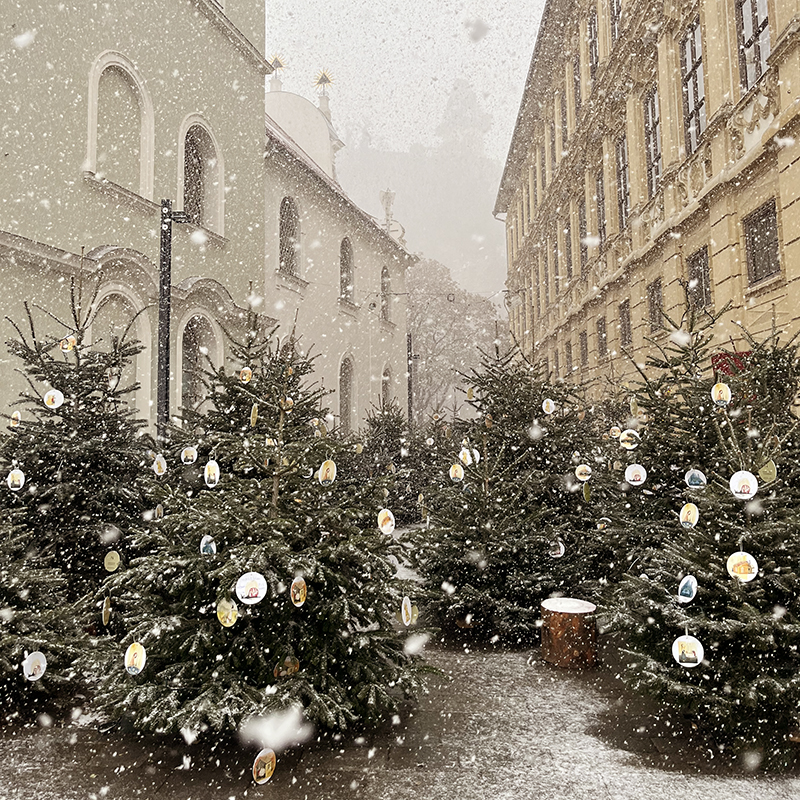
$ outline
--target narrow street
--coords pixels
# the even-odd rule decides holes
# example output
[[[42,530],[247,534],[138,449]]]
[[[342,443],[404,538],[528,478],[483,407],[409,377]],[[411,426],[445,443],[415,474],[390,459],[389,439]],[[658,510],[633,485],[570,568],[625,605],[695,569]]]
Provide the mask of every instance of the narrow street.
[[[659,719],[650,706],[626,693],[607,668],[587,674],[557,670],[524,652],[464,651],[432,648],[428,660],[443,673],[430,679],[431,691],[418,706],[402,712],[398,721],[362,740],[315,743],[279,754],[275,776],[264,786],[252,784],[250,772],[255,750],[239,746],[234,739],[188,745],[170,740],[143,740],[119,729],[103,735],[95,726],[2,729],[7,758],[0,764],[0,797],[8,800],[112,798],[163,798],[167,800],[222,800],[257,797],[290,800],[338,800],[358,796],[387,800],[445,800],[496,800],[518,798],[589,800],[665,800],[682,797],[740,800],[787,800],[800,796],[800,776],[762,777],[712,761],[702,742],[689,740],[690,727],[682,720]]]

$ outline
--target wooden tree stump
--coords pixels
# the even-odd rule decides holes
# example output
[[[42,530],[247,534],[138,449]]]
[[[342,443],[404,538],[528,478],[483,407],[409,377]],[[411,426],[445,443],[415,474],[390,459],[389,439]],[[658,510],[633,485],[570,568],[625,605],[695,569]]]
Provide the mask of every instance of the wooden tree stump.
[[[597,660],[597,633],[594,613],[597,606],[588,602],[571,598],[552,598],[541,602],[543,624],[541,630],[542,656],[545,661],[559,667],[577,669],[594,667]]]

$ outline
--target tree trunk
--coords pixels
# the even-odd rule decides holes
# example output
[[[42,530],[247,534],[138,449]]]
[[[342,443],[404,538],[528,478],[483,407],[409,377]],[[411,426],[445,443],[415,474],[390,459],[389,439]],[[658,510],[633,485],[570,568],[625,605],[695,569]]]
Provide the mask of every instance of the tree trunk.
[[[576,669],[594,667],[597,661],[597,634],[594,613],[596,606],[588,602],[570,598],[552,598],[542,602],[542,627],[541,632],[543,660],[558,667]]]

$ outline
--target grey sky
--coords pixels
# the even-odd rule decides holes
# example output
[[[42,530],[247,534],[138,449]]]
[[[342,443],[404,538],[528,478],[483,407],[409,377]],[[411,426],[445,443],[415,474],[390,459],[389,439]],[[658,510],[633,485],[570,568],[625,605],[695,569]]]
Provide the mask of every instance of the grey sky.
[[[465,77],[472,83],[484,108],[495,120],[486,140],[487,155],[497,160],[500,170],[507,151],[544,1],[538,0],[522,4],[508,0],[340,0],[326,5],[313,0],[267,0],[267,57],[280,52],[287,64],[283,88],[311,98],[314,79],[321,68],[328,68],[336,81],[330,92],[334,123],[344,140],[368,127],[376,145],[384,149],[407,150],[411,143],[432,144],[441,112],[456,78]]]

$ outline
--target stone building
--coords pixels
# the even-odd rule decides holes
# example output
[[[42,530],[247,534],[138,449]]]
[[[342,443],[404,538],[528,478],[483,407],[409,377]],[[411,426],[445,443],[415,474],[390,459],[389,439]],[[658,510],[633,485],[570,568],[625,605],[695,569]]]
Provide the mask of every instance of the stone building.
[[[511,330],[525,350],[546,361],[550,370],[562,378],[574,371],[583,379],[624,376],[632,367],[623,350],[635,353],[638,362],[652,340],[664,337],[662,311],[680,316],[687,286],[693,303],[712,310],[733,304],[717,329],[718,341],[742,341],[736,321],[758,335],[776,324],[796,331],[800,317],[800,45],[800,11],[795,0],[663,0],[547,0],[495,208],[495,215],[505,215],[507,242],[507,290]]]
[[[69,278],[77,272],[102,273],[106,278],[91,331],[92,339],[106,339],[136,312],[135,335],[145,346],[133,369],[141,385],[137,400],[140,412],[155,424],[156,408],[160,200],[167,197],[190,221],[173,225],[170,412],[201,400],[198,376],[206,351],[218,365],[228,358],[222,326],[236,328],[252,301],[287,334],[295,322],[303,345],[318,354],[315,378],[336,393],[328,401],[342,428],[354,430],[377,397],[395,397],[406,408],[405,270],[413,257],[344,194],[334,175],[335,151],[342,146],[331,125],[329,109],[281,91],[265,94],[265,79],[273,70],[265,58],[265,9],[263,0],[187,0],[167,4],[133,0],[99,3],[39,4],[6,0],[0,60],[0,259],[5,315],[19,320],[26,299],[66,319]],[[1,355],[0,409],[17,396],[22,384],[6,354]],[[2,340],[11,338],[12,328],[3,320]]]

